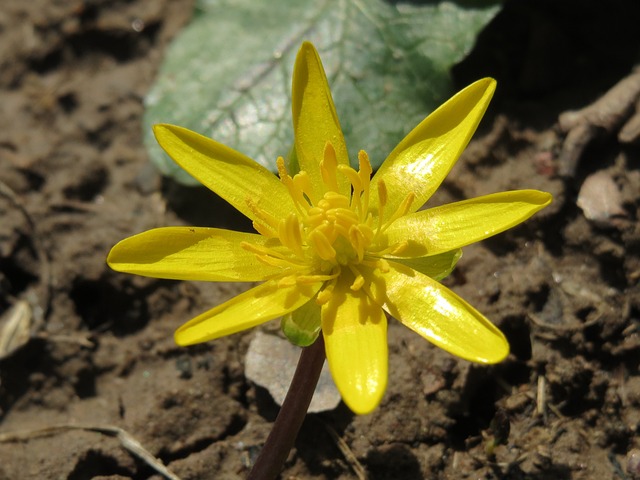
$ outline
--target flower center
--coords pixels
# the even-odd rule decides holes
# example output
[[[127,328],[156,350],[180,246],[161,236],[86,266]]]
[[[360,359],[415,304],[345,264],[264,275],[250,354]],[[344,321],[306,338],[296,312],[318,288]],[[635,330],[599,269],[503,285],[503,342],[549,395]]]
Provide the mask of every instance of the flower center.
[[[387,201],[387,191],[383,180],[378,183],[378,211],[376,217],[369,211],[369,196],[372,168],[367,154],[363,150],[358,153],[359,170],[337,162],[336,154],[332,144],[327,142],[319,167],[322,180],[321,196],[316,192],[307,171],[301,171],[291,177],[285,167],[283,157],[278,158],[277,163],[280,180],[287,188],[294,202],[296,210],[283,219],[277,219],[248,199],[248,204],[255,214],[254,228],[265,237],[277,238],[284,249],[269,248],[246,243],[242,247],[256,254],[257,258],[265,264],[283,266],[282,282],[330,281],[318,297],[320,303],[329,295],[337,278],[345,269],[353,275],[352,289],[356,290],[362,287],[364,280],[359,270],[359,265],[384,267],[385,261],[380,257],[386,253],[397,253],[404,245],[387,246],[384,241],[383,232],[390,223],[407,212],[413,200],[413,194],[409,194],[397,211],[383,225],[382,214]]]
[[[288,189],[296,205],[297,214],[292,214],[278,225],[278,236],[281,243],[297,253],[304,252],[320,272],[327,273],[336,273],[341,267],[361,263],[375,236],[372,216],[368,211],[370,177],[372,170],[367,154],[363,151],[358,154],[360,168],[358,172],[349,166],[338,164],[333,146],[327,142],[320,166],[324,195],[318,199],[306,171],[301,171],[292,178],[287,172],[282,158],[278,158],[278,168],[281,180]]]

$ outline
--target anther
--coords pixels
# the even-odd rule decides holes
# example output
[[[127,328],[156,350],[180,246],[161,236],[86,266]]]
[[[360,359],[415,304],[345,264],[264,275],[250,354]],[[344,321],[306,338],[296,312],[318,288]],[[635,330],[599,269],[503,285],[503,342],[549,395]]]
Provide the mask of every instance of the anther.
[[[268,238],[274,238],[278,237],[278,233],[270,226],[264,223],[254,220],[252,223],[252,225],[259,234]]]
[[[311,202],[311,203],[315,203],[317,199],[313,197],[313,187],[310,180],[309,176],[306,171],[301,171],[293,177],[293,184],[296,189],[302,194],[303,199],[305,195]],[[305,205],[308,209],[308,202],[304,202]]]
[[[382,229],[383,231],[396,220],[401,217],[407,214],[409,211],[412,203],[415,198],[415,194],[413,192],[409,192],[402,202],[398,207],[391,217],[386,223]]]
[[[371,177],[373,170],[371,167],[371,163],[369,160],[369,155],[363,150],[358,151],[358,166],[360,178],[363,187],[369,187],[369,181]]]
[[[349,240],[355,251],[360,263],[363,259],[365,250],[368,245],[366,240],[361,229],[356,225],[352,225],[349,230]]]
[[[355,279],[352,283],[350,287],[351,290],[355,292],[361,289],[365,282],[365,280],[363,276],[359,271],[358,269],[351,265],[349,267],[355,277]]]
[[[368,212],[369,200],[370,181],[372,172],[372,167],[368,155],[364,150],[360,150],[358,154],[359,166],[359,174],[362,184],[363,194],[364,198],[363,199],[362,212]]]
[[[342,165],[342,164],[337,167],[339,172],[346,176],[349,181],[352,185],[354,191],[353,194],[354,197],[359,195],[362,190],[362,182],[360,177],[356,171],[351,167],[347,165]]]
[[[337,177],[336,179],[337,159],[335,149],[331,143],[327,142],[325,146],[323,158],[320,163],[320,169],[323,181],[330,189],[337,192],[338,190]]]
[[[380,208],[384,207],[386,204],[388,200],[388,194],[386,186],[385,181],[381,179],[379,180],[378,181],[378,193]]]
[[[259,261],[268,265],[299,269],[304,266],[304,262],[296,262],[294,258],[286,256],[271,248],[244,241],[240,243],[240,247],[249,252],[253,253]]]
[[[383,221],[384,213],[384,208],[387,202],[388,198],[388,194],[385,182],[381,178],[377,184],[378,188],[377,192],[378,192],[379,205],[378,210],[378,223],[376,231],[376,236],[380,234],[382,230],[384,219]]]
[[[283,288],[290,287],[296,285],[297,276],[288,276],[284,277],[278,281],[278,284],[277,284],[279,288]]]
[[[382,273],[386,273],[390,271],[390,267],[388,261],[383,258],[379,258],[377,262],[377,267]]]
[[[408,241],[404,240],[393,246],[391,250],[390,249],[389,254],[395,256],[399,255],[408,248]]]
[[[304,215],[309,205],[305,198],[302,190],[296,186],[292,177],[288,173],[285,166],[283,157],[278,157],[276,162],[279,176],[282,183],[284,184],[293,200],[296,208],[300,214]]]
[[[297,275],[297,284],[311,284],[319,282],[329,281],[333,280],[337,278],[338,274],[326,275],[317,274],[315,275]]]
[[[326,260],[334,260],[336,256],[336,252],[335,250],[325,235],[317,229],[314,229],[308,234],[307,239],[312,245],[315,251],[321,259]]]
[[[254,224],[254,228],[263,235],[272,238],[277,237],[278,225],[278,220],[268,212],[260,208],[253,199],[247,197],[246,202],[248,207],[256,217]]]
[[[364,284],[365,281],[363,275],[358,275],[350,287],[351,290],[355,292],[356,291],[360,290]]]
[[[331,299],[333,291],[334,290],[339,272],[338,272],[333,280],[321,291],[320,291],[316,297],[316,303],[321,306],[327,303]]]
[[[302,248],[302,239],[300,225],[298,218],[295,214],[290,213],[286,219],[280,222],[279,229],[279,237],[282,244],[290,249],[297,255],[302,258],[304,255]]]

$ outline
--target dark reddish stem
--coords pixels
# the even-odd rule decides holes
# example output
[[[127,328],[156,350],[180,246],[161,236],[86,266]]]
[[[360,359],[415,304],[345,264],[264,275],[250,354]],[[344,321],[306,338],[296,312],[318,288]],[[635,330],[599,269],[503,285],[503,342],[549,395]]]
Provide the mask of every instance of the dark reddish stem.
[[[247,480],[273,480],[278,476],[287,457],[294,443],[300,428],[305,417],[321,372],[325,357],[324,339],[321,333],[317,340],[310,346],[303,349],[292,381],[284,401],[270,433],[249,475]]]

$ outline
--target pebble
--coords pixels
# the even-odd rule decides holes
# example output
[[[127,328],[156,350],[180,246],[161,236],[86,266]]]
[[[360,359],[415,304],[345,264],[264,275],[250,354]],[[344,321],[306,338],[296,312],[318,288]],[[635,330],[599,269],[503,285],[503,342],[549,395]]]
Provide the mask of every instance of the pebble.
[[[617,186],[611,176],[603,171],[599,171],[586,178],[581,187],[578,195],[577,204],[582,210],[587,219],[596,223],[606,223],[611,217],[626,214],[622,207],[622,196]]]

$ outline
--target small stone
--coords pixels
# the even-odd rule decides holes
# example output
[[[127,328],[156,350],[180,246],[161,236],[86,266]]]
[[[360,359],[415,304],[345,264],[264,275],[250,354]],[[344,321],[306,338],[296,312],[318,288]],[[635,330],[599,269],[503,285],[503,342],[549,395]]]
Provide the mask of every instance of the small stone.
[[[268,390],[277,405],[281,406],[287,393],[296,368],[301,349],[295,346],[288,341],[276,336],[257,332],[250,344],[245,361],[245,374],[248,379],[260,386]],[[341,397],[333,381],[326,362],[325,362],[314,394],[307,412],[314,413],[335,409],[341,401]]]
[[[583,211],[586,218],[597,223],[605,223],[613,216],[626,214],[622,207],[622,196],[617,186],[611,177],[603,171],[599,171],[586,178],[581,187],[578,195],[577,204]]]
[[[631,449],[627,454],[626,472],[629,477],[634,480],[640,479],[640,449]]]

